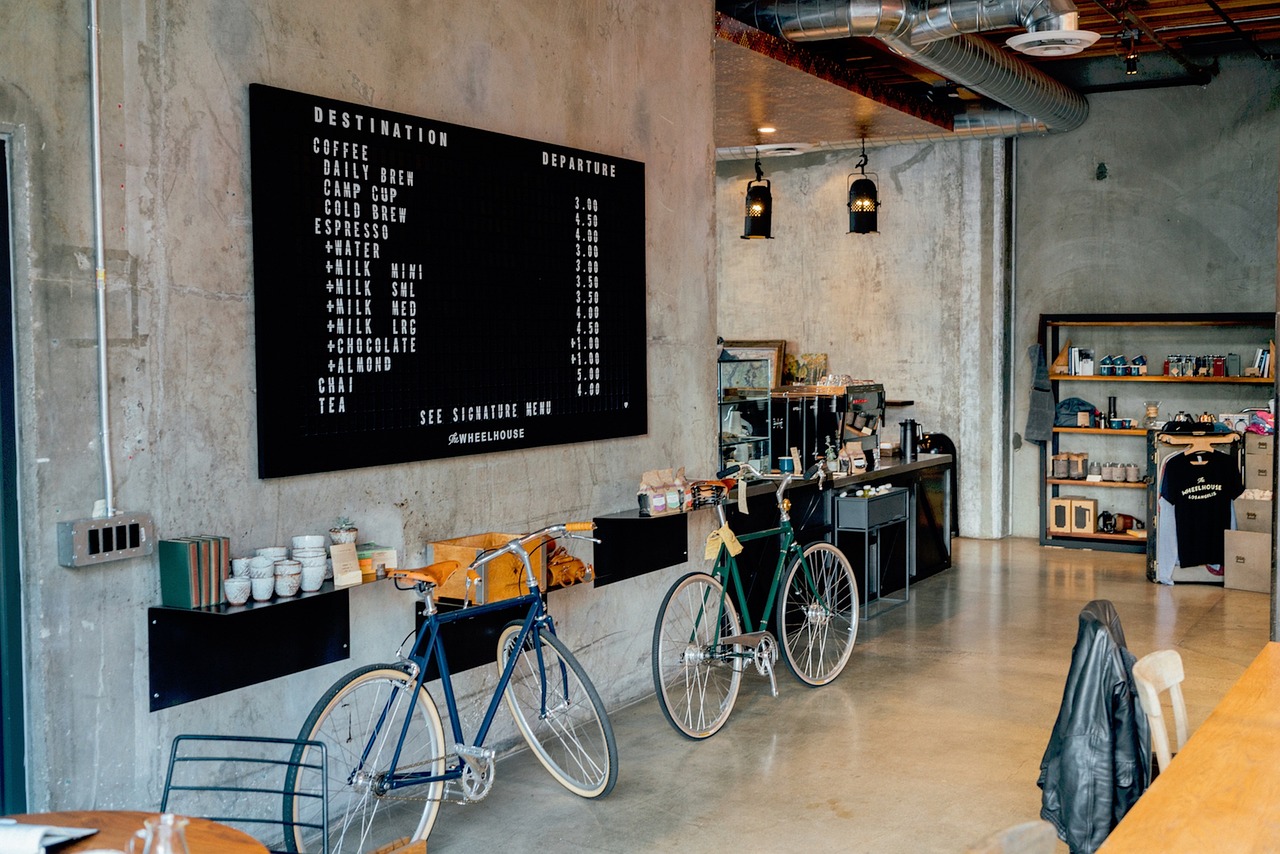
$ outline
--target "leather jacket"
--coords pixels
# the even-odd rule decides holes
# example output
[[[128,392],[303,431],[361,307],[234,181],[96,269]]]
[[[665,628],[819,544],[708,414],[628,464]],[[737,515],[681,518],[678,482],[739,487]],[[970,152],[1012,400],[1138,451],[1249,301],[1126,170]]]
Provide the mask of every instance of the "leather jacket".
[[[1043,789],[1041,817],[1054,824],[1073,854],[1092,854],[1150,784],[1150,732],[1131,671],[1136,658],[1127,650],[1118,614],[1110,600],[1094,600],[1080,612],[1078,633],[1058,718],[1042,761],[1038,785]]]

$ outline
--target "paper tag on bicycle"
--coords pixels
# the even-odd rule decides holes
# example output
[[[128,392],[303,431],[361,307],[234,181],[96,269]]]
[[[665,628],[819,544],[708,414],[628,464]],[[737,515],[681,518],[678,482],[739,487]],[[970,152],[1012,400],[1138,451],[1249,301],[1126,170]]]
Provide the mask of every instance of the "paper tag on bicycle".
[[[708,536],[704,556],[704,560],[714,560],[717,556],[722,543],[731,556],[737,556],[744,548],[727,524],[714,531]]]
[[[737,482],[737,508],[740,513],[746,514],[750,513],[747,507],[747,491],[745,478],[739,478]]]

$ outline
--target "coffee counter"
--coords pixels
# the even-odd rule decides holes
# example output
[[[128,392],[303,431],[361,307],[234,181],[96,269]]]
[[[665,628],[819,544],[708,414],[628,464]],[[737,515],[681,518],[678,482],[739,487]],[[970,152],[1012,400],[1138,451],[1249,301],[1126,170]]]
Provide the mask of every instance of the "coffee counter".
[[[800,543],[833,539],[834,497],[863,485],[891,484],[911,489],[914,511],[915,564],[909,576],[913,583],[951,566],[953,457],[942,454],[923,454],[914,462],[883,466],[875,471],[838,476],[819,490],[816,480],[793,479],[786,493],[792,504],[791,515]],[[596,517],[597,535],[602,542],[595,547],[596,586],[686,562],[690,557],[686,514],[644,518],[635,510]],[[738,534],[777,526],[776,500],[777,478],[747,484],[747,514],[741,514],[733,500],[727,508],[730,525]],[[776,544],[768,539],[749,543],[737,560],[745,582],[754,575],[764,573],[761,589],[766,589],[776,560]],[[881,594],[903,588],[908,573],[906,543],[880,556],[884,573]],[[841,534],[837,539],[862,579],[861,548],[856,535]],[[702,553],[701,542],[692,545],[695,559]]]

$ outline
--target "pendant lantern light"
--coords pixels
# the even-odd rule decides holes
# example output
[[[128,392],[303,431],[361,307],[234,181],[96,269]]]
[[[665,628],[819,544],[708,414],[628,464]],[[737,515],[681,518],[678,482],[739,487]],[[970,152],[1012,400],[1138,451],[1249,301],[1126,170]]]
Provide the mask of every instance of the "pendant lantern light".
[[[877,187],[874,181],[866,175],[865,170],[868,160],[865,150],[865,136],[862,141],[862,151],[856,166],[858,173],[849,173],[850,182],[848,192],[849,233],[863,234],[868,233],[878,233],[878,208],[880,204]]]
[[[756,180],[748,182],[746,194],[744,228],[742,239],[772,239],[771,227],[772,205],[770,182],[764,179],[758,151],[755,162]]]

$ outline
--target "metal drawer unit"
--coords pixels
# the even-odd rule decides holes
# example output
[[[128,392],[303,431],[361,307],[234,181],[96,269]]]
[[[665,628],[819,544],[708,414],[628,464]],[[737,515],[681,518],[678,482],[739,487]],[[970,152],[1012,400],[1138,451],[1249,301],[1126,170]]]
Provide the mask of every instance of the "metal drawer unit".
[[[915,573],[915,526],[911,523],[914,516],[912,490],[904,487],[895,487],[884,493],[866,498],[852,496],[834,497],[834,527],[837,532],[860,533],[863,539],[864,592],[863,618],[873,616],[870,610],[873,601],[877,606],[876,615],[890,607],[906,603],[909,599],[910,576]],[[902,524],[906,542],[906,563],[903,594],[900,598],[888,598],[881,595],[881,529]]]

